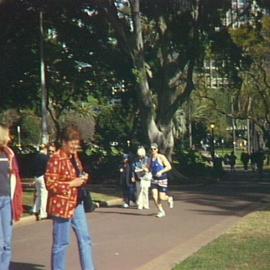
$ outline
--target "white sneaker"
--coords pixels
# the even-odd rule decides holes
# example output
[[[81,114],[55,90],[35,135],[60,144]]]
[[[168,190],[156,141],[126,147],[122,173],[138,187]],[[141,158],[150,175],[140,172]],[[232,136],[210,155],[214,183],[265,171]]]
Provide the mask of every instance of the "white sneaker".
[[[169,208],[173,208],[174,206],[174,201],[172,196],[168,198],[168,200]]]
[[[124,203],[123,206],[123,208],[129,208],[129,205],[126,203]]]
[[[156,217],[161,218],[166,216],[165,212],[164,211],[160,211],[156,216]]]
[[[138,205],[132,201],[130,201],[129,204],[131,207],[136,207]]]

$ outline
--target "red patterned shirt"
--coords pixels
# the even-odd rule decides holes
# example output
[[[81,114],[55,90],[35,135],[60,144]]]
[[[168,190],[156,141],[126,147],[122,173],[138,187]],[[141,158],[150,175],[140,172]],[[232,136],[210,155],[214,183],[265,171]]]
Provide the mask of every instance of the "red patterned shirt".
[[[70,187],[70,181],[77,177],[75,169],[72,164],[70,160],[71,156],[61,149],[60,149],[52,156],[48,163],[47,168],[45,175],[46,185],[49,193],[48,204],[48,214],[51,216],[64,218],[69,219],[73,217],[75,209],[78,203],[78,188],[74,187]],[[82,170],[82,166],[80,161],[77,155],[75,155],[75,159],[78,166],[80,170]]]

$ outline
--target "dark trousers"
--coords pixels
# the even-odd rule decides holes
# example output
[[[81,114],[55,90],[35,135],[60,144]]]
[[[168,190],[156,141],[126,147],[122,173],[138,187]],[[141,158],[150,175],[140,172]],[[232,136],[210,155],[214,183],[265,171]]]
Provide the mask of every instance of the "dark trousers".
[[[133,184],[129,184],[123,187],[123,195],[124,199],[127,204],[131,201],[135,203],[136,201],[136,186],[134,182],[134,184],[132,183]]]

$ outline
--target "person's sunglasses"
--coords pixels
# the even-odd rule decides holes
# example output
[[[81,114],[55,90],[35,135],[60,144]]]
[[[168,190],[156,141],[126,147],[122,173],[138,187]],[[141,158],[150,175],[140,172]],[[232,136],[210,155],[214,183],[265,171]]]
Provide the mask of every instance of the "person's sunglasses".
[[[151,148],[151,150],[157,150],[157,148]]]

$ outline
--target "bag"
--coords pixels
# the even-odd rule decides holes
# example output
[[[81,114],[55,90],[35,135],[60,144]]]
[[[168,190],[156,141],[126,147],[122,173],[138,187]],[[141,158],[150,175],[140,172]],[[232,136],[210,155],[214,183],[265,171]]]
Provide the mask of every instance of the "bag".
[[[153,177],[151,172],[146,173],[143,177],[142,175],[141,179],[145,181],[150,181],[154,178]]]
[[[87,188],[83,187],[80,190],[80,196],[81,200],[83,203],[84,208],[85,212],[93,212],[95,210],[96,206],[93,202],[92,199],[90,191]]]

